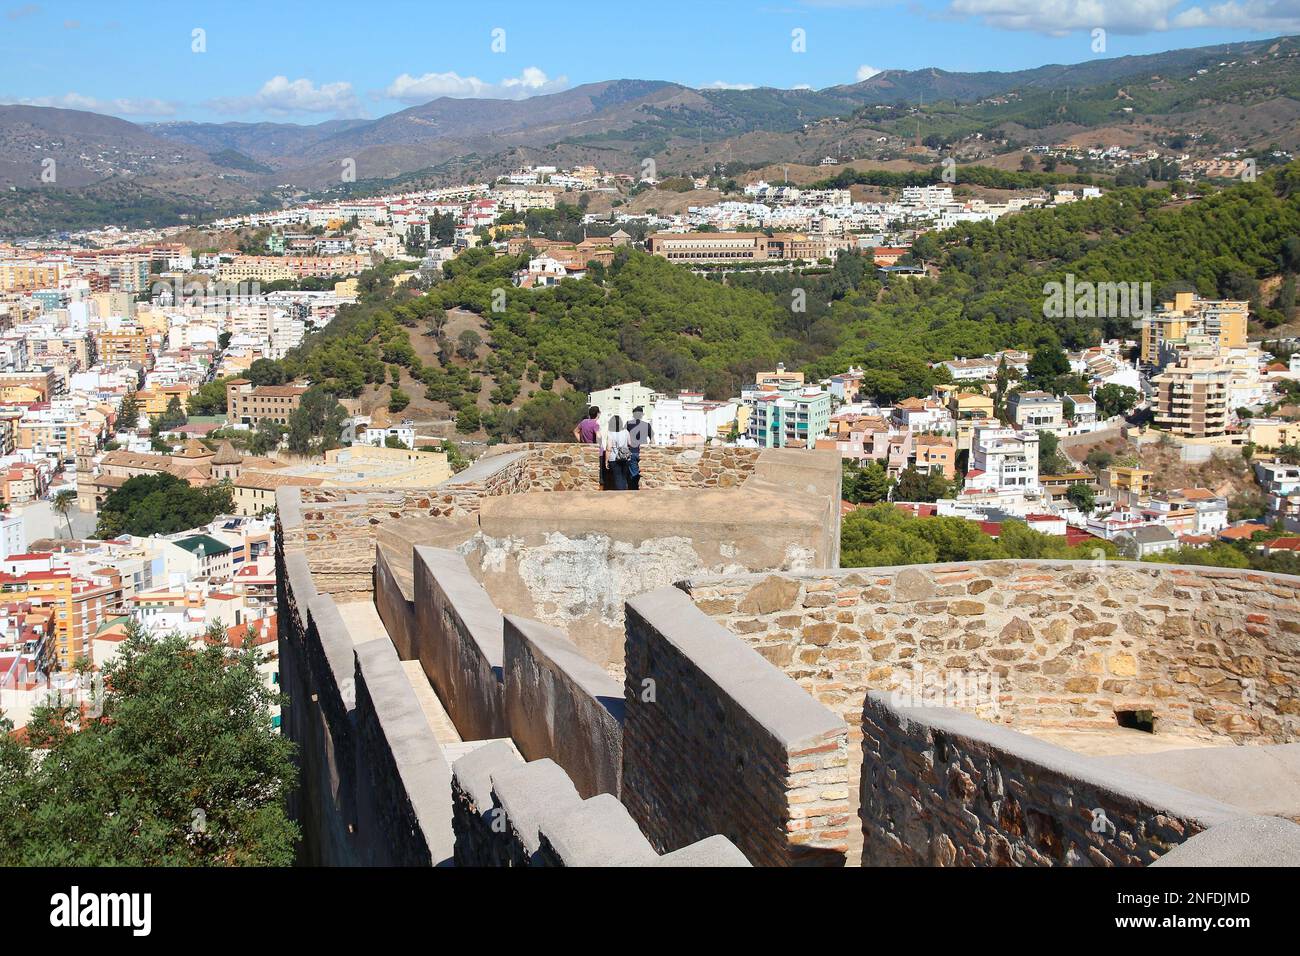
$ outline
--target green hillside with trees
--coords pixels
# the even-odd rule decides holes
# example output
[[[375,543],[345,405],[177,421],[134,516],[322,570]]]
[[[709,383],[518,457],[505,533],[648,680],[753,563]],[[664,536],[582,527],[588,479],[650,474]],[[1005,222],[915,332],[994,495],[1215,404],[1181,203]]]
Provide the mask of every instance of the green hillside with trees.
[[[782,363],[820,377],[857,365],[866,371],[865,392],[889,401],[928,393],[946,374],[928,362],[1015,347],[1050,355],[1132,332],[1131,318],[1044,317],[1044,284],[1052,281],[1151,282],[1156,302],[1186,288],[1210,297],[1247,298],[1264,327],[1280,324],[1293,303],[1281,301],[1300,270],[1300,164],[1295,163],[1183,202],[1168,190],[1116,189],[1097,199],[1007,216],[995,223],[967,224],[917,239],[912,256],[929,267],[930,276],[882,281],[868,259],[855,255],[788,273],[699,274],[642,252],[621,248],[608,269],[595,264],[586,278],[550,288],[518,289],[510,279],[525,260],[474,248],[446,265],[444,277],[426,291],[393,288],[379,269],[366,279],[363,298],[279,363],[266,363],[271,378],[307,376],[329,396],[356,397],[369,385],[383,385],[403,370],[424,387],[426,400],[445,403],[465,433],[484,428],[492,438],[563,439],[572,427],[582,398],[554,391],[561,378],[580,393],[638,379],[659,390],[693,389],[715,398],[731,397],[758,371]],[[452,342],[445,332],[451,308],[482,316],[488,349],[480,359],[476,343]],[[423,362],[410,343],[417,334],[435,339],[439,361]],[[486,374],[496,383],[486,404],[477,399]],[[1280,291],[1264,295],[1262,280],[1281,276]],[[532,398],[518,402],[525,381],[538,386]],[[397,411],[410,396],[393,394]]]

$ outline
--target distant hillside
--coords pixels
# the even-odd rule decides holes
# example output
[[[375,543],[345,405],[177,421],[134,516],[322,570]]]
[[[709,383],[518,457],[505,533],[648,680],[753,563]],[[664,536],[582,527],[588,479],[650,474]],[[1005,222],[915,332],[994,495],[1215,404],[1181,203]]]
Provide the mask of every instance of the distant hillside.
[[[339,187],[340,159],[354,160],[360,188],[380,189],[389,181],[412,183],[488,177],[522,161],[595,162],[605,168],[636,171],[644,157],[655,157],[661,172],[704,170],[723,162],[730,170],[783,162],[817,163],[825,155],[887,161],[916,138],[940,142],[980,133],[1015,145],[1095,129],[1111,136],[1120,126],[1133,144],[1163,141],[1194,128],[1203,143],[1252,149],[1295,143],[1300,116],[1300,46],[1294,36],[1008,72],[958,73],[935,69],[885,71],[863,82],[818,90],[696,90],[669,82],[631,79],[605,81],[523,100],[441,98],[373,120],[335,120],[318,124],[169,122],[142,126],[87,112],[30,107],[0,107],[0,187],[43,188],[34,157],[54,156],[59,166],[59,189],[115,182],[113,203],[80,207],[50,193],[0,196],[0,234],[42,227],[38,210],[53,210],[63,223],[97,224],[113,209],[129,209],[133,190],[192,204],[194,211],[236,208],[280,186],[314,190]]]

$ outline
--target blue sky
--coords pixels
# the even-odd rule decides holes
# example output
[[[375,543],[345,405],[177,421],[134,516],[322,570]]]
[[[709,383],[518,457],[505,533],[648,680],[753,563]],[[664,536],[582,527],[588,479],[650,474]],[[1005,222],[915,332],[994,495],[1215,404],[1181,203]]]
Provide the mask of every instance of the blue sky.
[[[1300,0],[705,0],[510,2],[318,2],[229,0],[202,8],[146,1],[41,3],[0,0],[0,102],[88,109],[136,120],[283,121],[310,123],[341,117],[376,117],[441,95],[523,97],[611,78],[665,79],[693,86],[827,86],[852,82],[880,69],[1007,70],[1300,32]],[[1105,29],[1105,52],[1094,52],[1094,29]]]

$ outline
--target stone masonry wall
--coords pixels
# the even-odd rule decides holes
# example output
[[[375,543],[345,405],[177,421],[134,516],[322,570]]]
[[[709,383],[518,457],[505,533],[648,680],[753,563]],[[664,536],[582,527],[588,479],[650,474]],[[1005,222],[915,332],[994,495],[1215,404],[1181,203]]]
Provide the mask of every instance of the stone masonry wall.
[[[862,714],[865,758],[861,778],[864,865],[975,866],[1144,866],[1203,829],[1239,817],[1241,811],[1202,797],[1113,770],[1064,749],[950,709],[897,707],[884,692],[870,693]]]
[[[753,473],[760,453],[758,449],[710,445],[698,447],[644,446],[641,450],[642,488],[737,487]],[[486,490],[488,495],[526,491],[596,490],[599,486],[599,453],[595,445],[528,443],[520,445],[501,446],[503,455],[522,449],[529,453],[510,470],[509,478],[493,479]]]
[[[367,599],[371,591],[376,525],[409,517],[438,517],[461,518],[477,515],[482,498],[541,491],[599,490],[598,452],[594,445],[536,443],[500,446],[500,450],[480,459],[470,470],[433,488],[399,489],[381,487],[287,488],[276,498],[282,504],[286,494],[296,499],[301,520],[288,530],[290,548],[306,548],[317,588],[343,601]],[[648,447],[642,451],[643,487],[736,487],[754,472],[758,449],[711,447],[700,448]]]
[[[859,718],[867,689],[897,691],[1015,726],[1043,729],[1115,728],[1117,711],[1152,711],[1158,732],[1222,741],[1290,742],[1300,736],[1300,578],[1240,571],[1117,562],[1100,567],[1088,562],[1000,561],[961,564],[844,570],[831,573],[752,575],[695,580],[685,584],[697,606],[746,642],[849,724],[851,780],[856,791],[862,754]]]
[[[848,803],[847,728],[842,720],[809,697],[774,668],[699,612],[679,589],[669,587],[630,599],[627,606],[625,702],[622,800],[651,843],[660,852],[676,850],[716,833],[728,837],[754,865],[843,865],[852,822]]]
[[[996,696],[955,705],[991,719],[1034,728],[1115,726],[1115,710],[1152,710],[1157,730],[1208,739],[1286,743],[1300,738],[1300,578],[1235,570],[1118,562],[1099,567],[1089,562],[999,561],[962,564],[844,570],[832,573],[754,575],[698,580],[686,585],[697,605],[850,722],[860,710],[865,689],[906,690],[915,684],[913,667],[928,673],[991,678],[971,683],[996,689]]]

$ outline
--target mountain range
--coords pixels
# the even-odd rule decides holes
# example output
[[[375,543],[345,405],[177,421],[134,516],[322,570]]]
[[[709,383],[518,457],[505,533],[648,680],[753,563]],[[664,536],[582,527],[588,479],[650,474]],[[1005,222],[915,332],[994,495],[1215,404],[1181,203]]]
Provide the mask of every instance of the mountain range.
[[[935,129],[1025,130],[1024,110],[1001,121],[989,98],[1051,98],[1057,115],[1056,95],[1100,102],[1083,126],[1113,122],[1125,81],[1165,92],[1142,106],[1181,114],[1231,104],[1234,130],[1225,114],[1218,142],[1251,149],[1282,141],[1275,128],[1300,116],[1295,80],[1300,76],[1300,44],[1294,36],[1272,39],[1007,72],[960,73],[937,69],[887,70],[858,83],[821,89],[696,89],[665,81],[623,79],[592,83],[523,100],[441,98],[371,120],[332,120],[316,124],[175,122],[140,124],[89,112],[30,106],[0,106],[0,234],[11,235],[93,225],[126,215],[125,225],[176,221],[340,187],[343,160],[353,160],[359,185],[419,176],[428,180],[492,176],[524,161],[590,162],[635,173],[643,157],[655,157],[661,174],[709,156],[749,165],[775,161],[814,162],[835,143],[869,141],[868,132],[912,136],[892,107],[902,107],[919,133],[922,120],[936,122]],[[1241,111],[1267,106],[1267,122],[1241,124]],[[56,182],[41,181],[42,159],[55,159]],[[1195,94],[1178,99],[1167,91],[1182,87]],[[1053,125],[1052,114],[1038,128]]]

